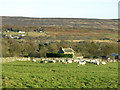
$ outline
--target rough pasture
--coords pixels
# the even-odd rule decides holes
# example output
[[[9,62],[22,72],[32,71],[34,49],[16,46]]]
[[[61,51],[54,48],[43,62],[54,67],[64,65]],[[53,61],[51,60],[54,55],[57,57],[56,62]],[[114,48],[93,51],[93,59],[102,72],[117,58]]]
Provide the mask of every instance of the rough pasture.
[[[2,67],[2,71],[3,75],[2,76],[3,83],[3,88],[117,88],[118,80],[118,63],[113,62],[109,62],[105,65],[99,64],[101,65],[97,66],[93,64],[88,64],[88,63],[84,66],[79,66],[79,68],[77,63],[67,64],[62,64],[57,62],[55,63],[41,63],[38,61],[34,63],[31,61],[12,61],[14,62],[9,62],[3,63]]]

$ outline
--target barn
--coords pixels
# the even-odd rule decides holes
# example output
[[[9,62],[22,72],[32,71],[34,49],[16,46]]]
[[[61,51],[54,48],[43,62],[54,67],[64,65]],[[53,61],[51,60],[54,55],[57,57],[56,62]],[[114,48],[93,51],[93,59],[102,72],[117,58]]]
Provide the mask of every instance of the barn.
[[[118,59],[120,57],[115,53],[114,53],[110,55],[110,58],[113,59]]]

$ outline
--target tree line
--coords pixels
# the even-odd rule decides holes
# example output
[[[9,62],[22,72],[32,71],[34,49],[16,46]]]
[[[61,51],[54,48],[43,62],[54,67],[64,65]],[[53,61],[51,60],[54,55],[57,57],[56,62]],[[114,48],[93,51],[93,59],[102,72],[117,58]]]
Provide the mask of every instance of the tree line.
[[[74,54],[80,53],[80,55],[82,55],[86,57],[101,56],[107,56],[111,54],[111,53],[115,53],[118,54],[118,44],[114,43],[96,43],[87,41],[85,42],[69,42],[62,40],[59,42],[43,42],[34,40],[18,41],[14,39],[8,38],[3,38],[2,41],[2,56],[5,57],[46,57],[46,53],[57,53],[59,51],[60,47],[69,48],[69,47],[73,48],[76,53]]]

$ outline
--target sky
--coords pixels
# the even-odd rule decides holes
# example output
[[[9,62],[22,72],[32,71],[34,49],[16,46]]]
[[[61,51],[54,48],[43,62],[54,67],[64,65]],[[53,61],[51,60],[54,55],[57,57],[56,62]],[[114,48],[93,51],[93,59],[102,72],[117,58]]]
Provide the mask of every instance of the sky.
[[[50,18],[48,17],[57,18],[90,18],[107,19],[117,19],[118,17],[118,4],[119,0],[0,0],[0,16],[18,16],[31,17]]]

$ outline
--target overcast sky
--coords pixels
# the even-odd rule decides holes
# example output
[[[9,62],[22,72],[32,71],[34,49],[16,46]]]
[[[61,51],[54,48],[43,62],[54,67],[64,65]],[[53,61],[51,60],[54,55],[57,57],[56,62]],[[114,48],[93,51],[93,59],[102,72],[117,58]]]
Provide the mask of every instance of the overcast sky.
[[[118,1],[120,0],[0,0],[0,16],[17,16],[34,17],[63,17],[67,18],[71,17],[76,18],[91,18],[108,19],[113,19],[118,18]]]

